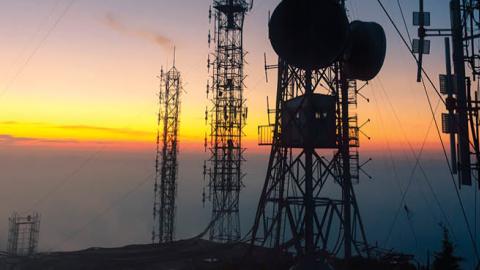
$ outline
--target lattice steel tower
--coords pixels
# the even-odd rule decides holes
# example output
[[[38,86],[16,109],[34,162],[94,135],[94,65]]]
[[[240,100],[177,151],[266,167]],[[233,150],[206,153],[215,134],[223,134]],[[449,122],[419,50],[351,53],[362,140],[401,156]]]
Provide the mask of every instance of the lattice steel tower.
[[[40,218],[39,214],[35,213],[32,215],[24,216],[20,216],[15,213],[9,218],[9,231],[8,238],[7,253],[11,256],[30,256],[34,255],[37,251],[38,243],[39,239],[40,225]]]
[[[213,0],[214,15],[210,9],[209,16],[210,20],[214,16],[213,38],[209,33],[209,43],[215,43],[215,48],[213,54],[214,60],[208,60],[208,68],[212,70],[212,76],[207,88],[207,99],[211,91],[211,105],[206,112],[206,118],[210,118],[210,139],[209,150],[211,155],[208,161],[210,166],[205,166],[204,175],[209,175],[209,198],[212,203],[212,213],[210,227],[210,240],[222,242],[230,242],[240,240],[239,196],[242,185],[243,171],[242,173],[243,154],[245,150],[242,145],[243,130],[247,116],[247,110],[243,94],[244,84],[244,64],[243,33],[244,19],[247,12],[251,9],[251,5],[244,0]]]
[[[177,159],[178,149],[178,142],[177,138],[178,134],[179,124],[180,102],[182,87],[181,75],[175,66],[175,59],[172,67],[166,74],[162,69],[160,77],[159,106],[157,140],[157,148],[155,166],[155,183],[154,187],[155,197],[153,213],[154,223],[154,227],[152,233],[152,243],[164,243],[173,242],[175,235],[175,217],[176,207],[175,202],[177,187],[178,163]]]
[[[271,145],[271,153],[265,182],[258,207],[252,234],[252,245],[267,246],[308,258],[321,255],[325,258],[342,255],[347,259],[354,255],[366,256],[368,252],[367,240],[353,186],[358,180],[364,164],[360,164],[358,150],[361,130],[356,113],[357,97],[363,86],[357,87],[356,79],[366,81],[372,79],[379,72],[384,60],[386,43],[384,31],[378,24],[356,21],[349,24],[344,8],[344,1],[283,0],[272,15],[269,25],[272,45],[280,58],[278,65],[278,84],[275,110],[269,110],[276,120],[268,125],[259,127],[260,145]]]

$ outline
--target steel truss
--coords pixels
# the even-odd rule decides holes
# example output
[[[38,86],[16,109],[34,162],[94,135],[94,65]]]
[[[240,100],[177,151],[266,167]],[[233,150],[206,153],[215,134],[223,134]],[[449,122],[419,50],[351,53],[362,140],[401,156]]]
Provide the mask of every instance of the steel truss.
[[[153,215],[154,221],[154,227],[152,233],[152,243],[165,243],[172,242],[175,237],[175,216],[176,208],[175,203],[177,187],[178,161],[177,162],[178,146],[178,135],[181,91],[182,87],[181,74],[174,65],[167,73],[161,71],[160,82],[159,103],[160,107],[158,117],[157,148],[155,166],[155,184],[154,188],[155,196]]]
[[[20,216],[15,213],[9,219],[9,230],[7,252],[10,256],[31,256],[35,254],[37,250],[39,238],[40,222],[40,217],[36,212],[32,215],[24,216]]]
[[[264,246],[274,248],[301,256],[308,256],[322,254],[335,256],[341,253],[348,259],[353,254],[364,256],[368,253],[366,236],[352,184],[357,181],[361,166],[358,162],[359,132],[356,113],[348,110],[356,107],[358,90],[356,82],[344,80],[341,74],[341,68],[337,63],[330,68],[314,71],[306,71],[295,68],[280,60],[278,66],[278,86],[275,110],[270,110],[276,120],[268,126],[259,128],[259,134],[265,133],[262,129],[273,129],[273,139],[269,163],[265,182],[258,207],[252,234],[252,245]],[[305,115],[314,115],[311,104],[314,92],[336,97],[337,148],[333,154],[329,150],[312,148],[308,122],[302,135],[306,143],[303,148],[290,148],[282,143],[282,118],[286,102],[295,98],[301,97],[306,108]],[[297,115],[300,111],[295,111],[291,115]],[[311,128],[319,129],[323,127],[316,126]]]
[[[243,31],[244,19],[251,6],[244,0],[215,0],[213,5],[214,11],[214,33],[213,42],[216,43],[213,62],[209,60],[208,67],[213,67],[211,89],[212,93],[210,109],[207,109],[206,116],[210,118],[209,168],[203,173],[209,176],[209,198],[212,203],[212,212],[209,236],[210,240],[221,242],[231,242],[240,240],[239,196],[244,175],[241,164],[245,161],[243,156],[245,149],[242,145],[243,130],[247,116],[247,110],[243,93],[245,76],[243,70],[245,53],[243,49]],[[209,94],[211,87],[207,87],[207,97]],[[210,34],[209,43],[213,41]]]

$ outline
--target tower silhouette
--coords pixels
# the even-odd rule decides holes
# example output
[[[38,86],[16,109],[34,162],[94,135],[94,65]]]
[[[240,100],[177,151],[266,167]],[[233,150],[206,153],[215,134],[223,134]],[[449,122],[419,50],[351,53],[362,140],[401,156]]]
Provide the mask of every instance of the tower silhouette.
[[[253,227],[251,244],[275,248],[285,252],[293,252],[299,256],[312,257],[322,254],[343,255],[346,259],[355,255],[363,256],[368,254],[367,240],[353,185],[359,181],[359,174],[364,164],[360,164],[358,151],[360,128],[356,112],[357,96],[362,87],[357,87],[357,80],[368,81],[377,75],[384,61],[386,46],[385,33],[378,24],[356,21],[349,24],[344,7],[344,1],[283,0],[272,15],[269,25],[270,39],[273,47],[279,56],[276,108],[268,111],[274,115],[274,123],[259,127],[260,145],[271,145],[271,152],[265,180]],[[264,134],[273,134],[273,140],[269,138]]]
[[[209,33],[209,44],[214,43],[213,60],[208,59],[208,68],[212,75],[207,87],[207,97],[211,94],[211,105],[206,111],[206,118],[210,118],[210,141],[208,149],[210,156],[208,161],[209,165],[205,164],[204,176],[208,176],[209,198],[212,203],[212,212],[209,236],[210,240],[221,242],[232,242],[240,239],[239,197],[243,179],[242,164],[244,160],[243,154],[245,150],[242,144],[243,130],[247,116],[247,110],[243,94],[244,84],[244,69],[243,28],[245,16],[252,6],[244,0],[214,0],[213,5],[214,12],[210,11],[209,18],[214,17],[214,24],[213,37]],[[207,148],[207,138],[205,138]]]
[[[166,243],[174,241],[175,231],[175,217],[176,207],[175,203],[177,188],[178,163],[177,159],[178,149],[178,135],[181,91],[182,87],[181,75],[175,66],[175,59],[172,68],[167,72],[161,71],[160,80],[159,103],[157,140],[157,147],[155,165],[155,182],[154,189],[155,197],[153,213],[154,225],[152,233],[152,243]]]

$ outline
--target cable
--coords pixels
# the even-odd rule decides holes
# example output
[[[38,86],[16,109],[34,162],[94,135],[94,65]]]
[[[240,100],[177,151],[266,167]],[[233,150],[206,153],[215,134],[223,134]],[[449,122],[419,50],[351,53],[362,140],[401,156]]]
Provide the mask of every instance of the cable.
[[[389,157],[393,171],[395,181],[398,187],[398,189],[400,193],[400,197],[403,197],[404,191],[400,183],[396,165],[395,161],[393,157],[393,153],[390,146],[390,143],[387,137],[386,137],[386,133],[384,131],[384,137],[385,135],[387,142],[387,149],[389,153]],[[377,111],[377,114],[380,119],[381,123],[383,127],[382,130],[385,130],[383,118],[382,118],[380,113],[379,112],[380,110],[378,106],[377,98],[374,91],[373,94],[373,99],[375,103]],[[412,236],[415,241],[415,245],[418,251],[418,242],[412,222],[407,218],[407,220],[410,226],[411,232],[412,232]],[[427,131],[426,138],[430,132],[431,124],[430,122],[430,125]],[[402,201],[400,205],[400,210],[403,203],[404,203],[402,199]],[[389,235],[390,235],[392,230],[390,230]],[[433,217],[434,220],[437,218]],[[429,204],[426,201],[427,205]],[[426,200],[425,196],[424,199]],[[432,215],[433,216],[433,212]]]
[[[453,236],[455,237],[453,229],[445,212],[432,186],[430,181],[422,167],[420,167],[422,174],[424,177],[424,179],[427,184],[434,199],[450,229]],[[409,40],[411,43],[411,38],[403,11],[400,1],[401,0],[397,0],[397,3],[401,14],[405,29],[406,32]],[[430,121],[429,131],[433,122],[433,118],[431,123]],[[438,107],[438,103],[437,103],[435,111],[436,111]]]
[[[412,56],[418,65],[420,63],[419,62],[413,51],[410,46],[407,42],[397,26],[388,12],[381,1],[382,0],[377,0],[377,1],[384,12],[395,29],[397,33]],[[444,100],[442,95],[439,91],[435,84],[433,82],[428,74],[422,66],[421,70],[423,74],[427,79],[432,88],[434,89],[441,102],[445,105],[446,105],[446,101]],[[474,145],[470,140],[469,142],[470,146],[474,147]]]
[[[377,1],[384,12],[388,18],[390,22],[405,45],[417,64],[418,66],[419,62],[416,56],[408,43],[404,37],[388,12],[381,1],[382,0],[377,0]],[[435,91],[442,103],[446,104],[445,100],[444,100],[442,95],[433,82],[430,77],[423,67],[421,67],[422,72],[425,76]]]
[[[457,238],[454,232],[453,228],[447,215],[446,212],[442,206],[440,201],[435,191],[431,182],[426,175],[425,171],[422,168],[421,171],[423,175],[429,189],[446,223],[450,230],[454,240],[456,241]]]
[[[39,199],[27,210],[22,212],[23,213],[28,213],[30,212],[39,205],[43,203],[52,195],[62,187],[66,184],[84,168],[93,160],[104,150],[105,146],[103,146],[103,147],[94,152],[93,154],[87,157],[87,159],[82,162],[79,167],[78,167],[64,177],[63,178],[60,182],[60,183],[56,185],[46,193]]]
[[[480,259],[475,239],[473,236],[462,199],[461,198],[449,160],[446,152],[445,147],[435,115],[425,83],[422,77],[422,83],[428,102],[430,110],[435,121],[435,126],[441,143],[444,156],[445,156],[455,189],[456,194],[461,208],[463,217],[465,221],[468,231],[469,236],[473,246],[475,255],[478,261]],[[418,60],[403,36],[396,25],[392,18],[384,6],[381,0],[377,0],[377,1],[395,29],[407,48],[418,64]],[[444,103],[443,97],[442,97],[437,88],[436,88],[428,75],[422,67],[422,71],[426,76],[430,83],[434,88],[437,94]]]
[[[56,0],[48,13],[42,20],[38,22],[35,32],[22,48],[21,52],[17,55],[15,59],[9,66],[14,67],[18,65],[21,61],[24,55],[26,54],[30,44],[34,43],[36,38],[41,34],[42,30],[42,29],[48,22],[54,14],[61,0]],[[9,75],[12,72],[8,72]]]
[[[474,219],[474,232],[475,238],[478,242],[478,233],[477,229],[478,225],[478,188],[475,188],[474,197],[474,212],[475,210]]]
[[[388,245],[388,243],[393,232],[394,227],[399,216],[405,203],[406,196],[413,182],[416,171],[419,167],[423,169],[420,162],[421,155],[422,155],[430,132],[431,126],[430,124],[424,138],[420,149],[418,153],[416,153],[413,147],[409,141],[406,135],[405,131],[397,114],[383,86],[379,80],[380,89],[381,88],[387,100],[387,102],[390,107],[395,118],[398,123],[404,137],[415,160],[414,168],[412,170],[410,174],[409,179],[407,186],[402,195],[402,197],[398,207],[392,223],[390,227],[389,232],[385,240],[384,245]]]
[[[451,166],[441,134],[440,129],[436,120],[430,98],[428,94],[426,86],[422,79],[422,84],[428,101],[429,107],[435,121],[435,125],[439,139],[440,140],[444,156],[450,173],[452,182],[455,188],[455,192],[461,208],[463,217],[472,243],[477,260],[480,260],[477,247],[476,242],[471,229],[469,221],[467,217],[465,208],[461,197],[459,191]]]
[[[404,208],[407,220],[411,231],[415,242],[416,252],[417,254],[418,252],[418,238],[415,231],[413,222],[412,217],[413,214],[412,213],[410,209],[409,209],[407,205],[404,205]]]
[[[400,12],[404,25],[408,38],[411,44],[412,39],[410,35],[410,32],[409,32],[405,17],[403,11],[400,1],[401,0],[397,0],[397,2]]]
[[[60,15],[56,20],[53,25],[49,28],[43,37],[37,44],[36,46],[29,55],[25,61],[19,68],[12,78],[8,81],[4,88],[0,93],[0,98],[2,98],[4,94],[8,91],[13,84],[18,78],[22,73],[39,50],[57,27],[73,5],[76,0],[70,0],[70,1]]]
[[[453,229],[448,217],[445,212],[437,196],[425,171],[421,165],[419,163],[419,167],[423,177],[429,188],[436,203],[442,214],[445,221],[451,232],[455,240],[456,238]],[[407,33],[408,39],[411,43],[411,38],[403,11],[400,1],[401,0],[397,0],[398,7],[403,21],[406,33]],[[429,125],[428,130],[426,137],[430,132],[431,127],[435,119],[433,116],[433,118]],[[402,206],[404,202],[403,199],[399,206],[397,213],[397,216],[400,212]],[[406,191],[407,193],[410,186],[411,182],[410,180]],[[438,102],[435,108],[435,112],[437,111],[439,104]],[[409,147],[413,150],[411,151],[414,152],[412,147],[411,146]],[[419,159],[420,157],[422,153],[420,153],[419,155]],[[397,116],[397,121],[399,121],[398,118]],[[422,147],[422,152],[423,150],[423,145]],[[415,172],[415,167],[414,170]]]
[[[59,247],[78,236],[81,233],[100,218],[108,213],[113,209],[116,207],[124,200],[143,186],[150,181],[153,176],[153,173],[151,173],[140,182],[121,196],[116,200],[112,202],[109,206],[105,208],[91,219],[79,228],[74,232],[68,236],[62,241],[58,244],[54,245]],[[53,246],[52,248],[48,251],[53,251]]]

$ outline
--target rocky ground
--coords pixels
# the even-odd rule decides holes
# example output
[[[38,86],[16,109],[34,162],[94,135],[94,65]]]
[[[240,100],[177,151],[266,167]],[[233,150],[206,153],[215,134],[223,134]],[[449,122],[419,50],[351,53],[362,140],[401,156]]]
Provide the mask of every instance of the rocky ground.
[[[91,248],[86,250],[73,252],[64,252],[42,253],[30,258],[0,257],[0,270],[140,270],[239,270],[254,269],[263,270],[314,269],[327,270],[331,269],[342,270],[415,270],[416,268],[407,263],[400,263],[396,260],[389,259],[388,262],[377,260],[352,259],[348,264],[340,260],[332,260],[329,266],[324,264],[320,267],[317,263],[302,264],[298,267],[292,267],[293,261],[291,257],[279,254],[273,250],[257,247],[250,250],[249,245],[243,243],[231,244],[221,244],[199,239],[177,241],[171,244],[153,245],[135,245],[118,248]]]

